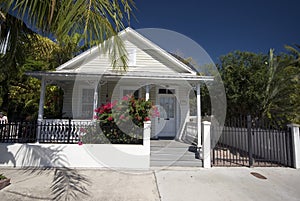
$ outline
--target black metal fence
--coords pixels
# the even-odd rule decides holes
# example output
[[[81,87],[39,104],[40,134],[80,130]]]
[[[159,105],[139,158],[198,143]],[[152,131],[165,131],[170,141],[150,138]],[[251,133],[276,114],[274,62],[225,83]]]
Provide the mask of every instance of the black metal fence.
[[[81,142],[89,144],[143,144],[143,128],[138,129],[134,132],[130,132],[133,134],[126,134],[116,127],[108,126],[103,125],[100,129],[99,123],[94,122],[90,120],[73,120],[69,119],[55,120],[50,120],[46,119],[42,123],[30,122],[11,122],[7,124],[0,124],[0,143],[36,143],[34,142],[44,143],[77,144],[75,143]]]
[[[36,142],[37,138],[36,137],[37,124],[30,123],[26,122],[9,122],[11,123],[4,124],[0,124],[0,142],[5,143],[19,143],[28,142],[28,143],[32,142]]]
[[[76,143],[80,140],[80,136],[84,135],[87,129],[91,127],[91,121],[72,121],[70,118],[69,120],[59,121],[51,120],[53,121],[45,121],[41,123],[29,122],[12,122],[5,124],[0,124],[0,143],[32,143],[36,142],[45,143],[51,143],[72,144]]]
[[[292,137],[289,127],[281,127],[268,121],[265,121],[261,119],[251,119],[251,115],[246,117],[243,117],[232,119],[226,122],[223,128],[221,127],[212,127],[212,145],[213,149],[212,158],[212,164],[215,166],[287,166],[293,166]],[[219,137],[214,135],[218,129],[222,129],[222,133]]]

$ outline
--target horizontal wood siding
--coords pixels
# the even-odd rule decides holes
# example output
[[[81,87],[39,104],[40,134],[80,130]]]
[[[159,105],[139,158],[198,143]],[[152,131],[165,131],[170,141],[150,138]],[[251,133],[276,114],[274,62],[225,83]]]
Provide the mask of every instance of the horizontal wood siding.
[[[140,48],[136,45],[126,39],[125,44],[127,51],[130,52],[130,50],[135,49],[136,57],[136,64],[128,67],[128,72],[143,72],[148,74],[155,73],[172,73],[176,72],[172,68],[172,64],[170,64],[163,58],[158,56],[159,54],[153,50]],[[92,55],[88,58],[87,58],[85,62],[75,70],[76,72],[91,73],[97,73],[101,74],[107,71],[113,70],[112,68],[111,61],[108,55],[103,53],[98,52],[96,56]],[[123,69],[120,66],[119,69]],[[176,71],[179,70],[177,67]],[[130,55],[127,56],[130,58]]]
[[[99,55],[91,59],[88,59],[87,62],[82,64],[77,70],[76,68],[76,72],[87,73],[92,73],[103,74],[103,73],[112,69],[111,66],[111,62],[108,56],[100,53],[101,52],[94,53]],[[88,61],[89,60],[91,61]]]

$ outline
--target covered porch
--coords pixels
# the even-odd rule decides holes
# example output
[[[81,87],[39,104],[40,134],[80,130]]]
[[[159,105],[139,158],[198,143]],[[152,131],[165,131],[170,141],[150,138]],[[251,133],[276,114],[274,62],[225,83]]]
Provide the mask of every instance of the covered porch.
[[[20,134],[30,132],[36,132],[37,136],[31,140],[29,144],[13,144],[9,147],[8,152],[18,155],[14,165],[18,166],[50,166],[85,167],[145,168],[164,166],[205,166],[204,158],[203,137],[203,133],[210,131],[201,124],[200,82],[213,79],[209,77],[188,77],[160,76],[145,81],[146,77],[129,76],[122,80],[120,76],[105,75],[67,74],[59,74],[52,72],[36,72],[31,74],[41,79],[41,92],[38,123],[34,125],[17,125],[14,129],[10,129],[14,135],[12,141],[6,142],[20,142],[26,143],[25,138],[21,141]],[[116,98],[120,98],[125,94],[120,94],[120,89],[124,91],[131,87],[133,94],[148,100],[153,100],[156,105],[166,107],[165,98],[169,96],[176,100],[173,105],[176,109],[173,112],[170,109],[166,108],[163,115],[145,123],[143,130],[143,139],[142,144],[111,144],[111,142],[96,144],[92,142],[88,143],[83,142],[81,147],[76,144],[81,140],[79,136],[84,136],[84,129],[97,126],[97,122],[93,119],[93,111],[107,98],[106,89],[114,82],[117,84],[112,85],[113,91],[108,90],[108,100],[111,101]],[[45,94],[45,89],[48,84],[56,84],[62,87],[67,100],[69,95],[77,108],[79,103],[78,89],[82,89],[83,82],[90,86],[89,91],[93,92],[91,97],[90,110],[84,114],[90,114],[89,118],[79,118],[45,119],[43,113],[43,109]],[[196,87],[197,109],[197,118],[190,122],[188,96],[188,92]],[[173,113],[176,118],[175,133],[173,136],[159,135],[164,129],[164,127],[158,129],[159,123],[169,121]],[[54,152],[64,157],[60,161],[53,158],[53,164],[45,164],[37,159],[42,155],[50,159],[53,155],[46,155]],[[188,135],[192,136],[193,141],[185,141]],[[134,94],[137,88],[140,93]],[[68,106],[73,112],[73,105],[70,106]],[[207,154],[211,150],[206,150]],[[68,102],[64,99],[64,103]],[[210,144],[210,140],[206,141]],[[160,96],[164,98],[159,99]],[[77,158],[81,159],[79,162]]]
[[[71,123],[78,126],[78,122],[83,122],[87,125],[95,121],[94,117],[96,108],[105,103],[115,100],[119,100],[124,96],[130,94],[150,101],[160,109],[160,117],[151,118],[151,139],[171,139],[193,143],[199,148],[202,146],[201,138],[201,97],[200,93],[201,87],[201,83],[213,80],[213,77],[207,76],[195,76],[178,74],[160,75],[152,75],[131,73],[119,74],[121,73],[93,74],[87,74],[55,72],[29,72],[27,74],[41,79],[41,88],[39,109],[38,118],[38,123],[49,124],[61,124],[66,123],[67,119],[71,119]],[[46,86],[50,84],[54,84],[62,88],[64,92],[63,110],[64,116],[60,119],[44,119],[44,105]],[[197,103],[196,116],[190,116],[189,94],[191,90],[196,90],[196,97]],[[37,138],[41,139],[45,133],[40,132]],[[76,131],[74,136],[78,136],[80,131]]]

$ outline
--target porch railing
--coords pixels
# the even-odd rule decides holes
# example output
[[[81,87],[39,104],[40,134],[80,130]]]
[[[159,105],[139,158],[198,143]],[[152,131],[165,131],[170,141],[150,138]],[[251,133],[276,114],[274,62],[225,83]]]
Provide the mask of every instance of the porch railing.
[[[89,120],[82,120],[62,119],[46,119],[39,125],[38,126],[40,130],[38,133],[37,140],[38,141],[42,143],[66,143],[71,144],[78,143],[79,140],[80,142],[80,136],[84,135],[85,134],[87,129],[92,127],[93,125],[93,121]]]
[[[32,123],[24,122],[10,122],[6,124],[0,124],[0,142],[5,143],[21,143],[26,142],[31,143],[36,142],[36,135],[37,125]]]
[[[80,136],[84,134],[87,128],[93,126],[93,122],[90,120],[81,120],[63,119],[59,120],[55,119],[46,119],[42,123],[30,122],[10,122],[6,124],[0,124],[0,143],[33,143],[37,142],[44,143],[63,143],[72,144],[76,143],[80,140]]]
[[[6,124],[0,124],[0,143],[33,143],[37,142],[42,143],[75,144],[81,141],[85,143],[92,144],[136,144],[143,144],[143,131],[136,133],[130,138],[124,141],[124,136],[119,133],[115,135],[105,136],[99,127],[99,124],[91,120],[84,120],[62,119],[44,119],[42,123],[30,122],[10,122]]]
[[[198,137],[197,127],[197,123],[195,122],[187,122],[185,126],[185,135],[184,135],[182,140],[184,140],[184,141],[192,144],[192,143],[196,142],[196,140]]]

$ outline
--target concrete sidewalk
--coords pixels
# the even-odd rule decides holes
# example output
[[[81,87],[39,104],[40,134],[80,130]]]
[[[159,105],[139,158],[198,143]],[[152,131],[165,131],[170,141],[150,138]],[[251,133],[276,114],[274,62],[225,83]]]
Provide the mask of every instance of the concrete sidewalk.
[[[285,168],[214,168],[210,169],[205,169],[186,171],[182,170],[170,171],[161,171],[156,174],[161,200],[171,201],[183,201],[181,200],[197,201],[201,200],[208,201],[248,201],[252,200],[269,201],[285,200],[292,201],[300,200],[300,170]],[[260,179],[249,173],[256,172],[266,177],[267,179]]]
[[[13,200],[51,200],[52,198],[61,199],[67,195],[79,200],[114,200],[118,201],[127,200],[172,201],[176,200],[180,201],[185,200],[189,201],[196,200],[214,201],[223,200],[242,201],[253,200],[287,200],[291,201],[296,200],[300,200],[300,170],[285,168],[214,168],[210,169],[196,168],[176,168],[161,170],[158,169],[147,172],[132,171],[100,170],[87,170],[61,169],[56,172],[56,178],[54,178],[55,170],[38,170],[6,169],[0,168],[0,172],[6,176],[11,178],[11,185],[5,188],[0,191],[0,201]],[[249,174],[252,172],[256,172],[266,177],[268,179],[261,179]],[[53,182],[54,179],[57,183]]]

